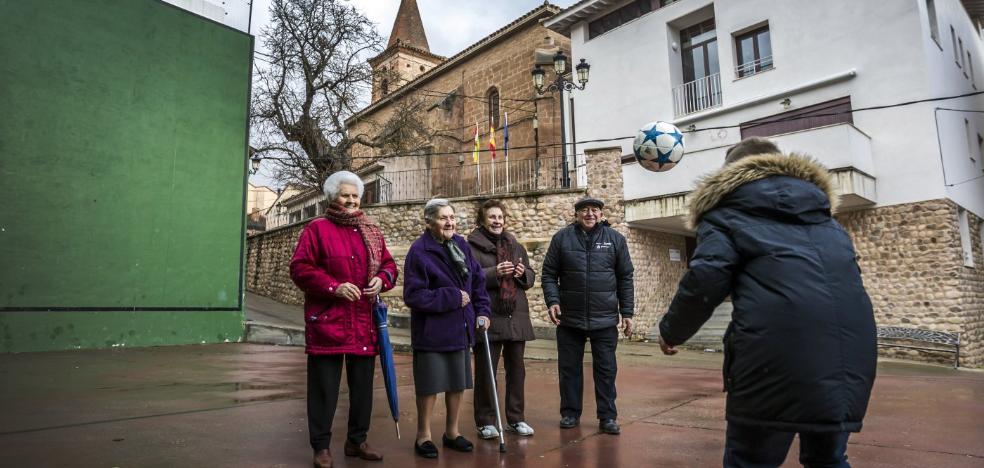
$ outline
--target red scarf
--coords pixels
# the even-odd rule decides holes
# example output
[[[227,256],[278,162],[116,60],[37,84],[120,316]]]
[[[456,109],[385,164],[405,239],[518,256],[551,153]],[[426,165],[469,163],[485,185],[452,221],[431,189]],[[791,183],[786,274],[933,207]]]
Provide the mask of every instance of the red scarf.
[[[491,242],[495,249],[496,259],[496,265],[506,261],[512,262],[514,265],[522,261],[520,258],[514,258],[514,253],[516,249],[516,245],[513,236],[504,231],[501,235],[497,235],[488,230],[484,226],[480,226],[480,230],[485,237]],[[516,305],[517,287],[517,280],[514,275],[499,276],[499,301],[493,303],[493,308],[495,312],[508,315],[513,313]]]
[[[383,237],[381,230],[373,221],[360,210],[350,212],[337,202],[332,202],[328,207],[324,217],[338,225],[347,226],[353,226],[357,228],[363,240],[368,252],[368,281],[375,277],[380,267],[382,255]]]

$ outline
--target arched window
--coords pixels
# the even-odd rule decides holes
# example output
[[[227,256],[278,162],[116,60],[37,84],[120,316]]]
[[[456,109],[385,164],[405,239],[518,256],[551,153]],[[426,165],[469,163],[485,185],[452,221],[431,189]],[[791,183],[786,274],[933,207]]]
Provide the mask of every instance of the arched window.
[[[388,95],[389,91],[389,79],[385,78],[381,80],[380,90],[381,88],[381,96],[385,96]]]
[[[487,115],[488,121],[492,127],[498,128],[500,120],[499,119],[500,112],[499,111],[499,93],[496,87],[492,87],[487,93],[488,110]]]

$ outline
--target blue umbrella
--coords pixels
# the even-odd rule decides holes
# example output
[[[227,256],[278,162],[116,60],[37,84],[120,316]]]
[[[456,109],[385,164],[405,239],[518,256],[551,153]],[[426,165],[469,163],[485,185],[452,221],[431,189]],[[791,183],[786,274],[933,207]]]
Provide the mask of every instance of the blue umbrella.
[[[373,307],[373,317],[378,331],[377,342],[380,360],[388,401],[390,408],[392,417],[396,425],[396,430],[398,438],[400,438],[399,421],[399,409],[397,385],[392,348],[388,332],[388,309],[385,303],[381,300],[378,297]]]

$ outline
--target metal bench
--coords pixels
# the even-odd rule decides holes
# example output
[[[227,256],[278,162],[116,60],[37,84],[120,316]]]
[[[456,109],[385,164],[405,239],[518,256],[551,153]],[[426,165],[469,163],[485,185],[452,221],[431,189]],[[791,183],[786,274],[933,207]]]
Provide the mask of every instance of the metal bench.
[[[931,330],[890,326],[877,327],[878,346],[893,347],[929,351],[951,353],[955,354],[954,368],[959,367],[960,345],[960,338],[959,333],[955,333]],[[939,346],[920,346],[899,343],[896,341],[909,342],[917,342],[937,345]]]

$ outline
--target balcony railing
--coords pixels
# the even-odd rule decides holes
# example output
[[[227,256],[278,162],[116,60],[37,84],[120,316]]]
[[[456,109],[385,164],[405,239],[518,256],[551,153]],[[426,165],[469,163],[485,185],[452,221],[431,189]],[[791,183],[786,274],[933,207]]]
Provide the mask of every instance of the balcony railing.
[[[437,197],[451,198],[480,195],[492,195],[562,188],[562,158],[557,157],[533,159],[512,159],[507,162],[501,155],[495,162],[485,162],[481,164],[461,164],[425,169],[385,172],[379,174],[379,203],[388,203]]]
[[[735,70],[735,74],[739,78],[750,76],[773,68],[773,60],[771,55],[769,56],[763,57],[756,60],[738,65]]]
[[[674,111],[676,117],[679,117],[722,105],[722,96],[720,80],[720,74],[718,73],[693,81],[678,86],[673,89]]]

